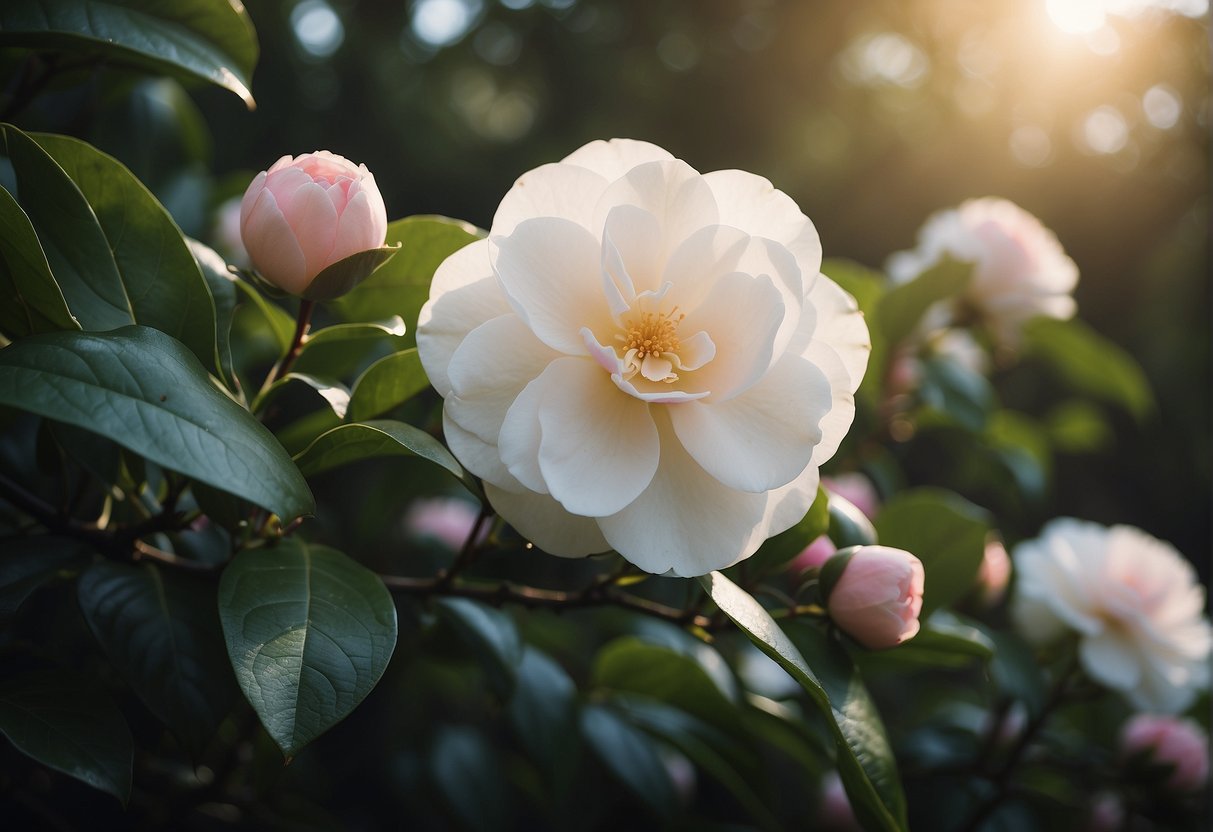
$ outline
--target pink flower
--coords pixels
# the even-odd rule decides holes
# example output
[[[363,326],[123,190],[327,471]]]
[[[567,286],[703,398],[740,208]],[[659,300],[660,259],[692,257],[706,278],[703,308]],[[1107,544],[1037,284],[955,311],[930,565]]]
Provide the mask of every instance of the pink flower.
[[[1012,567],[1010,558],[1002,541],[997,536],[990,536],[986,542],[982,561],[977,576],[977,583],[981,599],[986,604],[991,606],[999,602],[1005,594],[1010,580]]]
[[[820,804],[818,820],[820,828],[841,832],[857,832],[862,828],[857,820],[841,779],[835,770],[824,775],[820,785]]]
[[[869,478],[863,474],[856,472],[847,472],[822,478],[822,484],[826,490],[845,499],[854,505],[870,519],[874,518],[880,507],[880,499],[873,484]]]
[[[246,191],[241,204],[240,225],[244,245],[256,270],[269,282],[292,294],[302,294],[323,269],[356,253],[384,246],[387,223],[385,206],[372,174],[364,167],[324,150],[295,157],[283,156],[269,170],[258,174]]]
[[[1139,714],[1127,722],[1121,733],[1121,750],[1125,757],[1144,755],[1149,763],[1172,767],[1166,786],[1175,791],[1197,791],[1205,785],[1209,774],[1209,748],[1208,737],[1196,723],[1191,720],[1172,717]]]
[[[460,550],[465,543],[478,517],[478,510],[467,501],[455,498],[436,497],[418,500],[411,505],[404,519],[405,531],[414,537],[434,539],[452,550]],[[481,539],[487,530],[482,530]]]
[[[925,574],[921,561],[909,552],[885,546],[862,546],[837,557],[848,557],[828,594],[827,605],[831,618],[842,630],[869,649],[884,649],[900,644],[916,635],[920,627],[918,618],[921,611]],[[831,580],[827,569],[826,580]]]

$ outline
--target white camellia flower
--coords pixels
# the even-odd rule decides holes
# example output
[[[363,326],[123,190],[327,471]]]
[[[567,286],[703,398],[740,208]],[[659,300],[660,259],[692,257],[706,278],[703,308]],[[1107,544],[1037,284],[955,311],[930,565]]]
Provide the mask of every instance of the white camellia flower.
[[[1016,597],[1011,611],[1019,630],[1032,641],[1047,642],[1070,630],[1078,634],[1080,663],[1090,677],[1122,693],[1139,709],[1171,713],[1184,711],[1209,681],[1209,659],[1213,636],[1203,612],[1206,595],[1190,563],[1171,546],[1131,526],[1108,526],[1062,517],[1047,524],[1039,538],[1023,543],[1015,549]]]
[[[760,177],[735,170],[701,174],[651,143],[615,140],[589,143],[562,161],[525,173],[504,197],[488,237],[455,253],[440,266],[418,324],[418,350],[431,382],[443,397],[445,438],[462,464],[485,481],[486,495],[499,514],[546,552],[573,557],[614,549],[647,572],[694,576],[727,566],[751,555],[766,538],[799,522],[816,496],[819,465],[833,455],[854,417],[853,393],[862,378],[870,348],[868,331],[853,299],[820,273],[821,249],[816,230],[791,199]]]
[[[1078,266],[1066,255],[1055,234],[1041,224],[1036,217],[1005,199],[990,197],[966,201],[957,208],[934,213],[918,232],[918,248],[891,255],[885,269],[893,283],[906,283],[948,257],[974,263],[974,270],[966,291],[954,304],[934,306],[924,318],[931,328],[943,327],[977,313],[1001,343],[1015,345],[1024,322],[1038,315],[1068,320],[1077,309],[1072,293],[1078,281]]]

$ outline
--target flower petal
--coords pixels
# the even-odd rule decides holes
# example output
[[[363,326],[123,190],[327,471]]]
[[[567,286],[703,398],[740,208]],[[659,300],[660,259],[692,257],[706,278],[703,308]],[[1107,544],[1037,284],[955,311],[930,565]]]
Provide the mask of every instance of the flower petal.
[[[638,292],[655,290],[661,273],[655,267],[663,258],[661,230],[656,218],[649,212],[631,205],[618,205],[607,214],[603,230],[602,261],[603,277],[613,313],[616,319],[630,308]]]
[[[871,351],[870,334],[863,315],[853,297],[838,286],[833,280],[822,274],[818,276],[807,296],[808,303],[814,308],[817,323],[812,332],[812,342],[827,345],[840,360],[849,380],[844,386],[851,393],[855,392],[863,379]],[[804,354],[812,361],[814,346],[810,346]],[[795,340],[789,348],[795,350]]]
[[[246,218],[242,220],[242,238],[254,267],[268,280],[288,293],[298,293],[307,288],[309,277],[305,258],[284,215],[279,208],[272,192],[264,188],[252,203]]]
[[[487,240],[477,240],[450,255],[438,268],[431,283],[430,298],[420,311],[417,333],[418,353],[431,384],[444,398],[452,391],[446,371],[452,355],[469,332],[489,320],[511,311],[508,301],[500,289],[491,268]]]
[[[474,433],[486,442],[495,442],[507,411],[524,388],[560,355],[536,339],[526,324],[514,314],[508,313],[484,323],[468,334],[453,355],[447,371],[451,384],[451,392],[446,401],[446,410],[461,427]]]
[[[458,425],[450,416],[449,412],[444,411],[443,418],[444,438],[451,451],[467,470],[484,480],[486,485],[490,483],[506,490],[520,491],[526,489],[507,469],[501,460],[499,450],[495,444],[486,442]]]
[[[584,167],[560,163],[554,163],[541,166],[522,175],[504,197],[493,218],[491,236],[509,236],[522,221],[539,217],[553,217],[565,219],[582,226],[597,235],[602,226],[594,224],[594,207],[599,196],[609,186],[609,180]]]
[[[818,425],[822,435],[813,452],[813,463],[819,466],[833,457],[853,422],[855,411],[854,395],[850,389],[851,380],[842,361],[832,348],[821,342],[814,341],[808,353],[808,359],[827,379],[831,397],[831,406]]]
[[[648,489],[619,513],[597,520],[607,541],[630,562],[649,572],[689,577],[724,568],[753,553],[767,536],[763,522],[767,507],[767,495],[743,493],[729,488],[701,468],[681,446],[662,410],[656,409],[654,415],[661,441],[661,455],[657,470]]]
[[[710,186],[719,208],[719,223],[732,225],[752,235],[768,238],[782,244],[794,255],[802,273],[807,277],[817,274],[820,268],[822,252],[819,236],[811,221],[803,214],[793,200],[763,177],[737,170],[722,170],[703,175],[704,181]]]
[[[600,262],[601,244],[588,230],[570,220],[550,217],[522,221],[508,237],[490,237],[495,271],[512,306],[538,337],[554,349],[570,355],[586,355],[587,351],[580,330],[585,326],[598,333],[609,331],[614,324],[603,291]]]
[[[1098,634],[1084,637],[1079,646],[1079,654],[1083,667],[1091,677],[1114,689],[1128,691],[1133,689],[1137,686],[1142,674],[1141,660],[1137,654],[1131,641],[1105,631]]]
[[[513,492],[500,489],[489,483],[485,483],[485,493],[491,505],[522,535],[543,551],[562,557],[579,557],[609,551],[610,547],[594,519],[570,514],[555,500],[549,496],[525,491]]]
[[[290,205],[283,207],[283,212],[293,231],[307,263],[307,274],[309,279],[317,274],[326,266],[336,237],[337,213],[324,188],[315,182],[309,182],[296,191]]]
[[[537,382],[546,385],[538,415],[542,435],[537,462],[551,495],[573,514],[602,517],[616,512],[636,499],[651,481],[661,455],[658,434],[646,403],[622,393],[596,364],[581,358],[561,358],[551,363]]]
[[[651,143],[636,140],[615,138],[608,141],[598,140],[588,143],[563,159],[562,163],[582,167],[593,171],[611,182],[619,178],[638,165],[654,161],[671,161],[675,158],[667,151]]]
[[[821,436],[818,424],[831,406],[830,384],[816,366],[797,356],[785,356],[756,384],[737,397],[717,403],[693,402],[670,409],[670,418],[678,438],[686,450],[704,470],[730,488],[753,493],[764,492],[789,483],[805,469]]]
[[[385,239],[380,229],[385,230],[385,226],[381,226],[372,212],[372,205],[367,193],[363,191],[357,193],[351,198],[338,218],[334,243],[328,257],[328,263],[332,264],[353,254],[382,246]]]

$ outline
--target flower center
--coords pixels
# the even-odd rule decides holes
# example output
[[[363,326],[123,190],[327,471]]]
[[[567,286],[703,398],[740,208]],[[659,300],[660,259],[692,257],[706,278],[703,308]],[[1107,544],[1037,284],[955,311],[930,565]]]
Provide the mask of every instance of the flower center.
[[[678,325],[685,317],[675,306],[671,311],[661,313],[645,312],[624,321],[623,331],[614,337],[623,344],[623,359],[625,367],[624,378],[629,379],[638,372],[649,380],[671,383],[679,379],[674,369],[682,369],[678,354],[681,344],[677,332]]]

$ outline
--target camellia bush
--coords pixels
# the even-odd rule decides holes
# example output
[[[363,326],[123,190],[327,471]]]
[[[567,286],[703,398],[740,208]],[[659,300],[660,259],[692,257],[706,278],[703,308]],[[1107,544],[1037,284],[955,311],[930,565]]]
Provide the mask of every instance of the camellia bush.
[[[1192,563],[1144,530],[1062,517],[1025,531],[1020,516],[1047,493],[1052,451],[1102,453],[1108,413],[1152,418],[1151,387],[1133,358],[1075,318],[1078,268],[1055,235],[1024,209],[998,198],[975,199],[926,219],[915,249],[893,256],[884,273],[826,257],[814,225],[776,185],[739,169],[701,173],[671,150],[627,138],[593,141],[516,178],[487,229],[440,216],[392,216],[369,169],[328,150],[283,156],[246,184],[238,210],[240,252],[192,240],[131,170],[82,139],[23,128],[22,114],[65,73],[84,67],[218,85],[250,103],[258,40],[235,0],[8,2],[0,10],[0,48],[14,71],[0,128],[0,663],[0,791],[6,828],[833,829],[1203,829],[1207,815],[1210,625]],[[1067,394],[1033,412],[1002,404],[1009,378],[1047,377]],[[937,474],[927,486],[905,473],[926,456]]]

